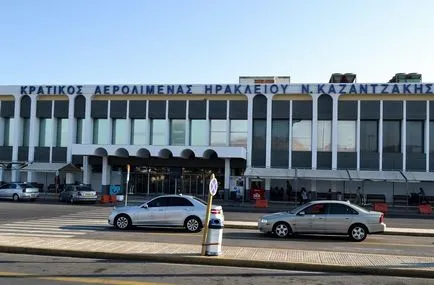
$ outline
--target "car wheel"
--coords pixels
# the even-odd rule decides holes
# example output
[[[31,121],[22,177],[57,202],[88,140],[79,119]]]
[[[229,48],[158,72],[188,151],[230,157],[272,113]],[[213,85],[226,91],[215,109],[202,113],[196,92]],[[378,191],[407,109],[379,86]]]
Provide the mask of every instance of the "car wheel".
[[[131,220],[129,216],[125,215],[122,214],[117,216],[114,221],[114,225],[116,229],[123,230],[128,229],[131,225]]]
[[[199,218],[192,216],[193,217],[188,217],[185,221],[184,225],[188,232],[196,232],[200,231],[202,227],[201,222],[199,219]]]
[[[351,240],[359,242],[365,240],[368,234],[368,231],[365,225],[357,224],[352,226],[351,227],[349,231],[349,235],[351,239]]]
[[[20,199],[18,194],[13,194],[13,198],[12,196],[13,200],[13,201],[17,202],[17,201],[21,200]]]
[[[290,226],[285,222],[280,222],[276,223],[273,229],[273,231],[276,236],[280,238],[284,238],[288,236],[292,233],[292,230]]]

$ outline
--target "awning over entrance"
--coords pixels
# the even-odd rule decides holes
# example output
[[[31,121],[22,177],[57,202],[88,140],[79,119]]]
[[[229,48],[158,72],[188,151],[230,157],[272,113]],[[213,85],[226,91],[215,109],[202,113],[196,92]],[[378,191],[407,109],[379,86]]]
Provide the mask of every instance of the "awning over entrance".
[[[398,182],[406,182],[406,180],[404,176],[398,171],[361,171],[349,170],[348,172],[352,181],[362,181],[366,180],[377,181]]]
[[[305,179],[326,180],[342,181],[346,181],[350,180],[350,178],[347,171],[345,170],[321,170],[301,169],[297,169],[295,170],[296,174],[295,178]]]
[[[271,178],[272,179],[285,179],[294,178],[295,176],[295,170],[293,169],[287,169],[267,168],[247,168],[244,173],[244,176],[249,177]]]
[[[22,170],[32,171],[37,172],[48,173],[57,172],[57,171],[65,173],[81,172],[81,170],[70,163],[40,163],[36,162],[38,163],[33,163],[26,166],[21,169]]]
[[[428,181],[426,182],[434,181],[434,174],[429,172],[403,172],[403,175],[407,178],[408,182],[415,182]]]

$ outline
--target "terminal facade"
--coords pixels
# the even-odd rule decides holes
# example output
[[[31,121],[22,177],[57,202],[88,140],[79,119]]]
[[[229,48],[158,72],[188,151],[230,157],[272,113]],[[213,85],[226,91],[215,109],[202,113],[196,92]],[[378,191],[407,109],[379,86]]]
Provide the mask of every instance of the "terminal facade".
[[[128,192],[140,195],[153,195],[178,192],[206,197],[211,172],[215,174],[220,184],[219,197],[227,199],[249,199],[253,190],[264,190],[265,198],[278,201],[293,201],[302,186],[316,195],[328,192],[355,193],[358,187],[366,194],[380,194],[388,202],[394,202],[394,197],[418,192],[421,186],[428,196],[434,196],[433,184],[434,176],[434,84],[422,83],[420,74],[396,74],[389,82],[373,84],[356,83],[356,74],[333,74],[328,83],[310,84],[292,84],[289,77],[240,77],[239,84],[178,85],[124,85],[0,86],[0,182],[23,181],[41,183],[46,191],[51,184],[85,183],[104,193],[125,189],[127,163],[132,166]]]

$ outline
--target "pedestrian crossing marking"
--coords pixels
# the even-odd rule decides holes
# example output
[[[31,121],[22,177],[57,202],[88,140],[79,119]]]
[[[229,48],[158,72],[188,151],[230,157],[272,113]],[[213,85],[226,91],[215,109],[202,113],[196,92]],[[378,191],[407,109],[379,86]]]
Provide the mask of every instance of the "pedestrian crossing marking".
[[[108,208],[102,208],[104,209],[92,210],[68,214],[56,217],[42,218],[29,220],[9,222],[7,221],[0,222],[0,236],[23,236],[63,238],[70,238],[79,237],[91,233],[96,232],[110,228],[107,221],[110,211]]]

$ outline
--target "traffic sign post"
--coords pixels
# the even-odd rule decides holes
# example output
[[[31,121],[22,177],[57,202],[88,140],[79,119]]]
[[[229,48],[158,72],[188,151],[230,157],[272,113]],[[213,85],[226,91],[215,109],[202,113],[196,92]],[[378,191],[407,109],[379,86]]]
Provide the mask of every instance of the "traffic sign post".
[[[130,164],[127,164],[127,175],[126,182],[125,197],[125,206],[127,206],[128,192],[130,173]]]
[[[205,221],[203,238],[202,243],[202,248],[201,255],[204,256],[206,252],[206,243],[208,232],[208,226],[210,218],[210,212],[212,203],[212,199],[215,194],[217,193],[218,187],[218,182],[213,173],[209,184],[209,192],[207,205],[206,216]]]

